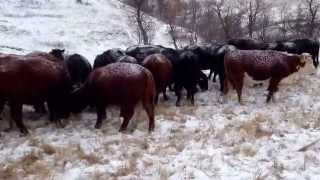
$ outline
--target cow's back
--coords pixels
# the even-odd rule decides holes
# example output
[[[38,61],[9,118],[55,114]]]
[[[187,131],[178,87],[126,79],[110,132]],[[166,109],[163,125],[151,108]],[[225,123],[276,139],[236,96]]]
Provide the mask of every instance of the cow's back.
[[[266,51],[256,50],[237,50],[235,51],[231,51],[226,54],[225,60],[225,64],[227,71],[239,72],[246,72],[250,76],[256,80],[265,80],[272,76],[282,76],[282,73],[289,71],[288,63],[287,61],[288,59],[286,54],[279,52],[270,50]]]
[[[143,97],[144,91],[146,87],[146,78],[147,76],[145,71],[146,69],[139,65],[127,63],[114,63],[104,67],[100,68],[96,70],[90,75],[89,79],[91,90],[90,94],[94,95],[94,101],[100,102],[107,102],[108,104],[119,105],[127,103],[133,103],[137,101]]]
[[[40,57],[24,58],[26,57],[16,58],[9,57],[9,58],[0,60],[0,95],[2,98],[13,99],[26,103],[40,99],[44,99],[52,93],[54,93],[57,88],[65,88],[67,87],[62,87],[62,83],[68,83],[68,76],[62,65]]]

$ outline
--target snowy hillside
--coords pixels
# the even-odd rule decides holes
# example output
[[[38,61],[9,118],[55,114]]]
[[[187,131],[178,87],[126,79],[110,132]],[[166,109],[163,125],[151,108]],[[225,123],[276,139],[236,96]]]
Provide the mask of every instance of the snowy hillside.
[[[136,38],[133,32],[133,28],[128,21],[128,13],[125,12],[133,10],[119,2],[119,0],[86,0],[87,5],[76,4],[76,0],[6,0],[0,2],[0,52],[24,53],[34,50],[42,50],[47,51],[52,48],[56,47],[63,48],[71,52],[75,52],[80,53],[87,57],[92,62],[95,55],[109,48],[124,48],[137,43]],[[155,40],[158,44],[169,45],[169,41],[165,31],[167,27],[159,22],[156,23],[157,28]],[[18,52],[7,47],[8,46],[17,49],[21,49],[26,51]]]
[[[320,174],[320,100],[320,75],[305,69],[305,72],[281,83],[280,89],[276,96],[276,101],[269,104],[265,103],[266,86],[256,88],[246,85],[243,94],[245,105],[239,105],[234,91],[230,92],[227,102],[222,102],[218,84],[210,82],[210,90],[196,94],[196,106],[192,107],[185,102],[184,107],[175,107],[175,95],[169,92],[170,101],[164,103],[160,97],[160,104],[156,109],[156,128],[152,134],[148,134],[146,116],[139,106],[127,133],[118,133],[120,122],[118,108],[111,108],[107,110],[108,119],[103,122],[102,129],[98,130],[94,129],[96,118],[95,113],[85,112],[80,116],[75,116],[66,120],[67,126],[60,130],[48,121],[48,117],[35,118],[32,108],[26,106],[24,112],[24,121],[30,132],[29,136],[21,137],[16,129],[8,133],[2,131],[8,126],[8,109],[6,109],[0,121],[0,179],[13,180],[19,179],[34,180],[181,180],[275,180],[281,179],[290,180],[320,180]],[[135,43],[135,39],[127,21],[125,13],[126,8],[116,0],[89,0],[89,6],[76,4],[73,0],[2,0],[0,4],[0,52],[26,53],[32,50],[48,50],[54,47],[62,47],[72,52],[79,52],[92,60],[95,55],[110,47],[126,47]],[[164,32],[165,27],[159,23],[155,44],[168,44],[168,39]],[[12,47],[24,49],[13,50]]]

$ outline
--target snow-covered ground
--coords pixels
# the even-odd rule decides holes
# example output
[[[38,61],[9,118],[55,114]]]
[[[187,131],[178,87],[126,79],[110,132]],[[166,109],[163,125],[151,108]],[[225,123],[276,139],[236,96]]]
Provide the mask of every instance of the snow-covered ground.
[[[94,129],[96,117],[94,113],[87,112],[66,120],[67,126],[62,130],[49,123],[46,117],[34,120],[31,107],[26,107],[24,114],[25,123],[32,134],[21,138],[17,130],[8,133],[0,132],[0,179],[55,179],[59,180],[116,179],[170,180],[191,179],[204,180],[208,179],[239,180],[284,179],[297,180],[306,179],[315,180],[320,179],[320,143],[306,146],[320,139],[320,74],[307,72],[285,81],[280,85],[280,91],[276,96],[276,102],[265,104],[265,86],[256,88],[245,86],[243,95],[246,105],[241,105],[237,102],[235,92],[231,91],[227,101],[222,103],[217,83],[210,83],[210,91],[197,93],[195,106],[174,107],[175,98],[172,93],[168,102],[161,102],[156,111],[156,129],[151,135],[147,131],[147,119],[145,113],[138,106],[136,114],[132,120],[128,132],[122,134],[117,131],[121,122],[117,108],[108,109],[108,117],[101,130]],[[54,47],[63,47],[72,52],[78,52],[87,56],[92,60],[95,55],[110,47],[126,47],[136,42],[126,21],[125,8],[115,0],[89,1],[90,6],[79,5],[70,0],[8,0],[0,3],[0,52],[23,53],[34,50],[48,50]],[[159,29],[155,43],[168,44],[168,39],[164,34],[165,27],[158,22]],[[7,127],[7,108],[3,115],[5,120],[0,120],[0,131]],[[17,51],[2,46],[19,47],[26,51]]]

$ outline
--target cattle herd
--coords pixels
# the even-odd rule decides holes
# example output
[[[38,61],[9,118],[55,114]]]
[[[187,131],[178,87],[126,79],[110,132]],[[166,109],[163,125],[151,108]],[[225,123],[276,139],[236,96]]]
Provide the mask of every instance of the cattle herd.
[[[0,53],[0,112],[6,104],[10,107],[10,114],[11,118],[8,130],[13,128],[13,121],[23,135],[29,133],[22,120],[22,105],[32,105],[37,113],[44,113],[49,112],[49,119],[59,126],[63,126],[61,119],[66,118],[72,113],[79,113],[87,107],[95,108],[97,116],[96,128],[100,128],[106,116],[106,107],[110,105],[120,106],[120,115],[124,119],[119,131],[125,131],[129,122],[133,115],[137,104],[141,101],[149,119],[149,132],[155,128],[154,117],[154,111],[159,95],[163,94],[164,101],[168,99],[166,92],[168,88],[177,95],[176,106],[181,106],[181,92],[184,88],[187,93],[187,98],[193,106],[195,102],[194,96],[199,87],[203,91],[208,90],[208,80],[216,81],[216,76],[219,76],[220,90],[226,96],[230,83],[237,93],[240,104],[245,72],[255,80],[270,80],[268,89],[267,102],[272,98],[274,93],[278,90],[278,85],[282,79],[299,70],[311,57],[316,68],[319,64],[318,56],[319,52],[319,42],[308,39],[299,39],[291,41],[279,41],[272,43],[266,43],[250,39],[232,39],[223,44],[199,45],[188,46],[177,50],[158,45],[134,46],[125,50],[117,49],[110,49],[95,57],[93,68],[84,56],[78,54],[64,55],[64,50],[54,49],[49,52],[35,52],[24,55],[4,54]],[[202,70],[211,70],[208,77]]]

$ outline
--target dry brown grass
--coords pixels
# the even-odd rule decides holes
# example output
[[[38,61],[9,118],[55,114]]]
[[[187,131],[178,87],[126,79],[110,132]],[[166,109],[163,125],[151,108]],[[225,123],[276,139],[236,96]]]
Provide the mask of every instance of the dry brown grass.
[[[43,143],[45,144],[43,144],[40,146],[44,153],[50,155],[54,155],[52,154],[56,153],[56,148],[53,146],[49,144]]]
[[[32,152],[28,154],[18,161],[12,162],[7,163],[6,166],[2,165],[0,165],[0,179],[13,180],[19,179],[32,175],[37,179],[47,179],[51,176],[51,172],[45,161],[42,160],[42,156],[39,152],[32,151]]]
[[[256,117],[251,120],[246,122],[239,127],[239,131],[240,131],[244,132],[247,136],[258,139],[267,136],[271,136],[272,134],[272,132],[268,132],[262,129],[261,127],[261,123],[263,123],[267,121],[268,120],[261,115],[257,115]]]
[[[78,143],[77,145],[73,145],[66,147],[62,147],[56,148],[55,153],[55,162],[61,165],[63,165],[66,163],[64,162],[79,160],[84,160],[89,164],[91,165],[96,164],[101,164],[102,162],[101,158],[97,156],[98,155],[92,153],[88,154],[87,155]]]
[[[109,175],[105,173],[101,172],[94,172],[91,177],[90,179],[93,180],[115,180],[118,178],[112,177]]]

